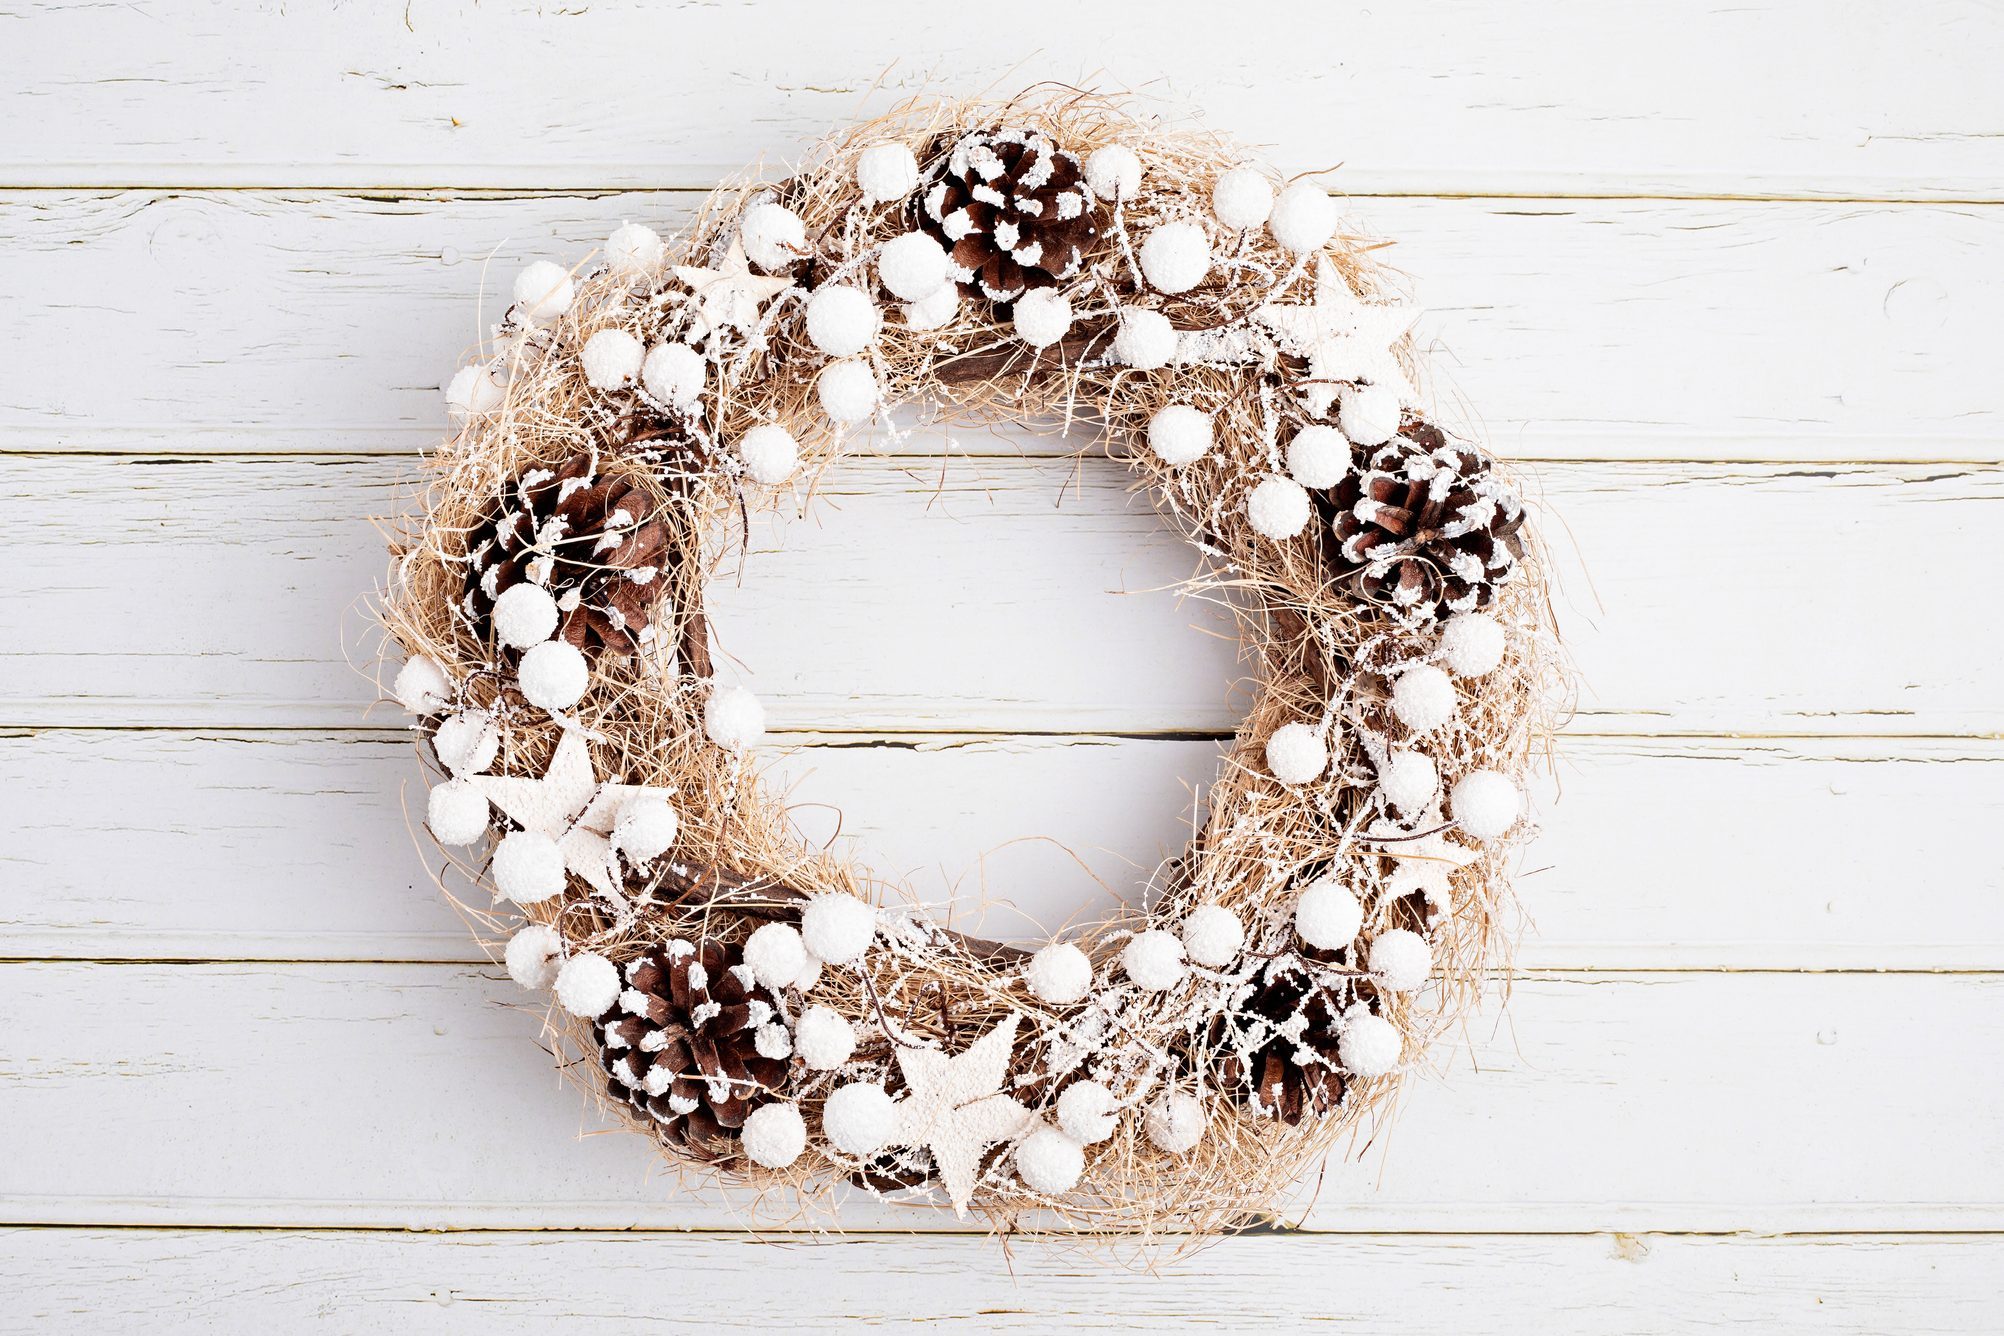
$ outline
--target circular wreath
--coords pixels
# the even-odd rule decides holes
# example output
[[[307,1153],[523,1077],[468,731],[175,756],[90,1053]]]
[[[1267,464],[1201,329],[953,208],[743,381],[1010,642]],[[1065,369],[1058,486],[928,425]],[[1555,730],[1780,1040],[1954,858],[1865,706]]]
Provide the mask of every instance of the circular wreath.
[[[995,102],[920,102],[831,138],[784,182],[726,186],[679,243],[628,222],[580,269],[530,264],[490,345],[449,384],[459,431],[438,453],[420,519],[400,533],[382,619],[405,655],[392,695],[421,718],[439,780],[427,796],[427,828],[493,904],[473,911],[518,983],[554,992],[549,1022],[604,1097],[674,1156],[764,1185],[834,1185],[1097,1227],[1226,1226],[1269,1204],[1319,1156],[1385,1108],[1426,1045],[1470,1006],[1499,961],[1526,766],[1546,733],[1552,654],[1543,582],[1518,496],[1493,457],[1422,412],[1407,335],[1415,315],[1313,180],[1281,181],[1217,137],[1162,128],[1109,100],[1066,93]],[[1189,848],[1154,872],[1143,908],[1036,949],[967,938],[932,923],[909,891],[801,839],[751,761],[765,724],[757,698],[713,672],[703,590],[753,510],[792,500],[892,406],[917,402],[951,419],[1089,421],[1205,558],[1191,585],[1233,608],[1256,694]]]

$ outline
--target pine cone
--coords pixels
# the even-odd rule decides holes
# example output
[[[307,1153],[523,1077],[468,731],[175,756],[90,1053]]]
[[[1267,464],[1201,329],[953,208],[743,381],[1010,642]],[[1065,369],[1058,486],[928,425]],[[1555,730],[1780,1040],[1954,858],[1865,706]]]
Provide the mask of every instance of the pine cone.
[[[949,249],[953,274],[970,295],[979,294],[996,303],[1011,303],[1031,289],[1051,286],[1078,273],[1086,251],[1099,237],[1098,209],[1078,159],[1037,131],[1003,129],[968,133],[954,144],[921,197],[917,223]]]
[[[666,583],[669,532],[652,497],[629,477],[599,474],[596,452],[577,455],[559,468],[538,467],[522,474],[505,490],[488,519],[474,533],[468,547],[464,610],[477,636],[488,639],[494,602],[507,589],[524,580],[542,586],[555,598],[562,616],[558,634],[586,654],[633,655],[652,638],[651,615]]]
[[[1340,1004],[1328,987],[1316,981],[1300,959],[1284,957],[1269,964],[1249,986],[1249,995],[1215,1022],[1210,1040],[1220,1084],[1260,1117],[1278,1117],[1289,1126],[1298,1125],[1305,1116],[1327,1114],[1341,1103],[1347,1085],[1338,1057]]]
[[[1362,471],[1349,473],[1333,492],[1337,569],[1364,599],[1438,617],[1488,606],[1515,570],[1522,553],[1521,527],[1525,518],[1519,497],[1494,474],[1491,460],[1476,450],[1451,445],[1437,428],[1419,423],[1373,452]]]
[[[776,1097],[788,1073],[791,1040],[773,995],[755,982],[738,949],[707,941],[699,948],[679,938],[653,948],[623,967],[627,984],[613,1010],[593,1027],[610,1093],[659,1126],[665,1136],[695,1158],[717,1161],[731,1154],[746,1116],[756,1107]]]

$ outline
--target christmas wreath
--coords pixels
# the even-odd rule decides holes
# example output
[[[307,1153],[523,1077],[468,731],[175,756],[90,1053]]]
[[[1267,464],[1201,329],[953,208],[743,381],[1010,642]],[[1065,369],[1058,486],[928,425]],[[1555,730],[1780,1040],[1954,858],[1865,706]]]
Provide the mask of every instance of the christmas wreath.
[[[726,186],[679,243],[628,222],[583,266],[529,265],[491,342],[447,387],[459,430],[437,453],[418,517],[398,528],[381,618],[404,657],[390,694],[419,718],[434,775],[424,822],[483,896],[472,911],[516,982],[550,994],[549,1026],[610,1105],[673,1155],[761,1185],[835,1186],[1098,1228],[1216,1227],[1251,1218],[1335,1143],[1386,1110],[1400,1080],[1498,971],[1510,903],[1506,861],[1524,830],[1523,775],[1546,733],[1553,658],[1542,576],[1518,494],[1496,460],[1423,409],[1407,334],[1415,315],[1315,181],[1283,182],[1216,137],[1162,128],[1114,101],[1062,91],[999,103],[925,101],[832,137],[784,182]],[[800,839],[756,770],[762,705],[713,670],[703,591],[752,510],[791,501],[893,406],[917,402],[955,419],[1088,421],[1205,558],[1193,585],[1231,604],[1257,691],[1193,841],[1152,876],[1145,906],[1069,939],[1031,947],[975,940],[936,926],[903,889]]]

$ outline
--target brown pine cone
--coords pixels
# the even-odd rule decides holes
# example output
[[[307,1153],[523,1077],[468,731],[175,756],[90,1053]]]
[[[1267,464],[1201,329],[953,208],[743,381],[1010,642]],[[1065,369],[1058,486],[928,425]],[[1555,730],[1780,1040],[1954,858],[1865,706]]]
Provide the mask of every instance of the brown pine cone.
[[[1301,959],[1283,957],[1268,964],[1251,984],[1244,1000],[1213,1023],[1211,1046],[1221,1087],[1260,1117],[1278,1117],[1289,1126],[1298,1125],[1306,1116],[1327,1114],[1341,1104],[1347,1083],[1338,1058],[1340,1003],[1328,988],[1311,978]]]
[[[1031,289],[1051,286],[1078,273],[1087,250],[1100,236],[1097,206],[1078,159],[1035,130],[999,129],[969,133],[954,143],[921,196],[917,224],[948,248],[952,271],[966,292],[1000,303],[1011,303]]]
[[[509,588],[525,581],[544,587],[556,600],[561,616],[558,634],[584,653],[631,656],[652,639],[651,616],[667,580],[668,530],[651,495],[627,476],[600,474],[595,451],[576,455],[559,468],[537,467],[522,474],[505,491],[469,542],[463,609],[477,637],[489,639],[494,601]]]
[[[1372,452],[1362,469],[1346,476],[1333,491],[1337,570],[1362,598],[1438,618],[1491,605],[1500,587],[1514,575],[1523,549],[1519,531],[1525,519],[1520,498],[1494,474],[1491,460],[1478,451],[1451,444],[1437,428],[1421,423]]]
[[[745,1118],[754,1108],[778,1096],[788,1072],[791,1040],[773,995],[755,981],[738,948],[706,941],[700,948],[678,938],[654,947],[623,967],[626,985],[613,1009],[593,1025],[611,1096],[625,1101],[695,1159],[718,1160],[733,1153]]]

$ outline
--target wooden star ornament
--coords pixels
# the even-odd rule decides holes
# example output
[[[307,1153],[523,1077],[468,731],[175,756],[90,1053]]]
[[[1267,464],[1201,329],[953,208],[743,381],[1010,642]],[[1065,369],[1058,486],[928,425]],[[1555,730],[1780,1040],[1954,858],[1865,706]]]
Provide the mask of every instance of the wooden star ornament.
[[[717,267],[675,266],[674,275],[692,292],[694,300],[694,332],[703,339],[727,326],[748,334],[757,328],[765,304],[792,286],[791,280],[755,274],[751,269],[740,240],[735,239]]]
[[[895,1054],[909,1092],[898,1104],[899,1124],[892,1144],[928,1149],[957,1214],[964,1217],[973,1193],[982,1157],[991,1146],[1020,1137],[1034,1121],[1034,1113],[1000,1091],[1006,1077],[1018,1021],[1013,1015],[957,1055],[950,1057],[939,1049],[898,1047]]]
[[[1317,256],[1313,301],[1303,304],[1266,304],[1253,311],[1253,319],[1268,331],[1283,350],[1309,359],[1311,383],[1302,388],[1303,401],[1318,417],[1327,412],[1339,382],[1381,385],[1393,388],[1404,406],[1416,398],[1414,389],[1394,349],[1421,314],[1419,307],[1404,302],[1368,303],[1360,298],[1325,256]]]
[[[666,797],[665,792],[640,785],[601,784],[595,778],[584,736],[575,730],[565,730],[543,778],[475,776],[471,780],[496,808],[527,830],[541,831],[556,843],[567,869],[608,899],[619,899],[615,889],[622,877],[618,858],[611,847],[610,836],[623,806],[634,797],[651,792]]]

